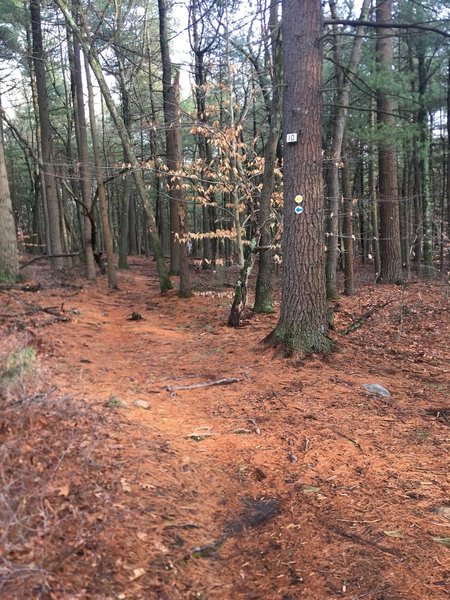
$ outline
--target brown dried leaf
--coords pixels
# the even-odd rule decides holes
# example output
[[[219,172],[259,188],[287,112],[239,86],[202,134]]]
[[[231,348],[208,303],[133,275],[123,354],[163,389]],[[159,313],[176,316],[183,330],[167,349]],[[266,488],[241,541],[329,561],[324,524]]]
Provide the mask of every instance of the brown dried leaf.
[[[146,572],[144,568],[137,568],[133,569],[133,575],[129,577],[129,581],[134,581],[139,578],[143,576]]]
[[[123,491],[127,492],[131,492],[132,490],[131,486],[130,485],[125,478],[121,478],[120,482],[122,487]]]

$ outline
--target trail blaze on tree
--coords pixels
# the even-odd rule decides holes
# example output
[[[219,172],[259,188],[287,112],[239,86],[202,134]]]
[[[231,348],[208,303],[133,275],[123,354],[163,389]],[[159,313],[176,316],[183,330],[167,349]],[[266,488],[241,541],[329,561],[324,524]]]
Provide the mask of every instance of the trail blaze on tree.
[[[331,343],[327,336],[327,309],[324,265],[322,153],[321,116],[322,60],[320,39],[322,34],[321,4],[319,0],[284,0],[283,5],[282,29],[283,47],[284,89],[283,120],[285,140],[288,133],[297,133],[297,143],[286,143],[284,157],[284,208],[282,305],[279,323],[268,339],[284,346],[289,350],[307,353],[330,351]],[[297,206],[304,209],[299,215],[295,210]]]
[[[270,313],[274,309],[272,273],[281,261],[282,153],[285,145],[286,205],[286,287],[282,322],[289,330],[291,320],[309,332],[324,322],[320,275],[322,252],[319,243],[322,217],[327,219],[327,293],[330,300],[343,292],[339,268],[345,255],[344,294],[359,285],[359,263],[374,270],[374,277],[388,283],[416,274],[438,275],[448,271],[450,229],[449,102],[447,98],[449,45],[448,0],[404,2],[361,0],[356,20],[356,3],[334,0],[285,3],[284,40],[280,34],[281,0],[229,1],[203,0],[109,3],[56,0],[0,0],[0,85],[4,93],[5,156],[16,229],[21,231],[21,250],[46,255],[57,270],[75,266],[85,250],[86,276],[94,281],[97,269],[89,245],[108,256],[110,287],[116,288],[114,267],[126,268],[129,255],[155,254],[162,292],[172,287],[165,259],[170,252],[172,274],[180,274],[180,295],[190,296],[188,265],[209,268],[224,275],[227,268],[243,264],[251,240],[259,234],[254,312]],[[298,142],[286,145],[281,138],[282,86],[281,44],[285,45],[287,100],[283,137],[294,132]],[[325,204],[322,208],[319,157],[321,135],[323,153],[321,166],[326,173]],[[179,27],[173,13],[176,5],[190,11],[185,26]],[[180,72],[181,101],[172,101],[175,70]],[[190,40],[191,58],[178,56],[186,32]],[[188,96],[185,76],[194,65],[195,81]],[[304,195],[301,214],[294,213],[294,197]],[[319,39],[326,57],[321,83]],[[86,77],[81,77],[82,51],[88,64]],[[298,301],[303,317],[288,315]],[[101,90],[86,84],[95,78]],[[323,95],[323,114],[319,112],[319,95]],[[86,98],[89,93],[91,106],[88,120]],[[354,287],[351,266],[356,262]]]

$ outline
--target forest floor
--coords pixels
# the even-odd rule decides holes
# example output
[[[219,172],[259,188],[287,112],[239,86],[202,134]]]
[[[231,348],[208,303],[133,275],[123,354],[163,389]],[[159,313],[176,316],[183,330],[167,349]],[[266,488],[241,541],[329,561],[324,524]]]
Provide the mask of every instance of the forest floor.
[[[450,559],[449,443],[450,439],[450,307],[448,282],[412,282],[403,286],[376,286],[362,280],[357,294],[335,304],[334,353],[300,360],[282,358],[260,344],[277,322],[277,315],[253,315],[249,310],[240,329],[226,327],[235,272],[193,273],[198,293],[190,300],[181,300],[173,292],[161,297],[152,259],[131,257],[129,271],[119,273],[120,291],[111,292],[102,277],[96,286],[72,277],[55,281],[41,260],[23,270],[30,284],[39,283],[38,291],[0,290],[0,381],[3,398],[0,416],[0,597],[4,599],[292,600],[300,599],[437,600],[449,597]],[[362,385],[380,383],[392,393],[390,397],[373,396]],[[192,387],[222,379],[236,381],[203,387]]]

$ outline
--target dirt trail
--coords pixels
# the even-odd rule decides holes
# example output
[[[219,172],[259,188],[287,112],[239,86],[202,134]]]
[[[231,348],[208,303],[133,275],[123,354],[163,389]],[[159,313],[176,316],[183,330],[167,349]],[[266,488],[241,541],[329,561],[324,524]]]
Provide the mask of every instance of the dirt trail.
[[[253,317],[250,326],[235,331],[225,327],[229,298],[221,295],[197,296],[188,301],[158,294],[153,264],[145,259],[134,259],[131,271],[121,274],[120,292],[109,292],[103,285],[86,287],[69,297],[52,288],[39,293],[40,304],[60,304],[71,321],[47,326],[42,344],[51,384],[57,386],[57,395],[68,395],[111,417],[90,447],[96,489],[85,508],[99,526],[84,539],[80,551],[61,562],[50,598],[191,599],[331,599],[416,600],[448,598],[448,548],[436,539],[449,538],[449,519],[432,511],[448,504],[448,423],[441,410],[449,406],[448,347],[448,305],[443,288],[409,287],[401,300],[397,288],[367,288],[356,298],[343,300],[337,312],[336,327],[341,330],[374,303],[398,298],[350,336],[336,336],[337,350],[332,356],[293,363],[262,350],[260,342],[276,322],[276,316]],[[200,383],[223,378],[239,378],[237,383],[169,393],[164,386]],[[371,397],[361,386],[369,382],[381,383],[391,390],[392,398]],[[73,480],[70,494],[84,482]],[[128,320],[132,313],[140,313],[142,320]],[[148,408],[136,407],[134,401],[148,402]],[[115,407],[122,400],[129,408]]]

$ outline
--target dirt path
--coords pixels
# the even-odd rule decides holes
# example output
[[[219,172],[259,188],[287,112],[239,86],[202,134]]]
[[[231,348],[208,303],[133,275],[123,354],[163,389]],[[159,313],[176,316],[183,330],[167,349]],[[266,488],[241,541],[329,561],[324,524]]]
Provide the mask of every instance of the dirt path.
[[[209,599],[403,599],[448,598],[448,547],[438,540],[448,538],[450,520],[432,511],[448,505],[448,419],[441,411],[449,405],[448,348],[448,309],[443,288],[409,288],[400,302],[398,288],[373,288],[340,303],[336,326],[341,329],[375,302],[398,298],[366,327],[338,340],[336,353],[324,360],[316,358],[294,364],[261,349],[260,341],[276,323],[276,317],[254,317],[250,326],[235,331],[225,326],[229,298],[220,295],[198,296],[189,301],[158,294],[152,263],[136,259],[131,271],[121,275],[121,290],[113,294],[102,287],[85,287],[70,298],[53,289],[41,292],[40,303],[63,304],[71,322],[47,326],[42,347],[50,378],[60,396],[70,395],[108,420],[95,426],[99,438],[86,442],[93,477],[83,480],[72,476],[66,496],[81,511],[88,514],[89,535],[80,536],[79,548],[62,560],[56,577],[51,578],[52,598]],[[165,385],[190,385],[224,378],[238,378],[237,383],[169,393]],[[385,399],[368,394],[361,384],[375,382],[385,385],[393,395]],[[142,320],[128,320],[134,311]],[[116,407],[125,400],[129,408]]]

